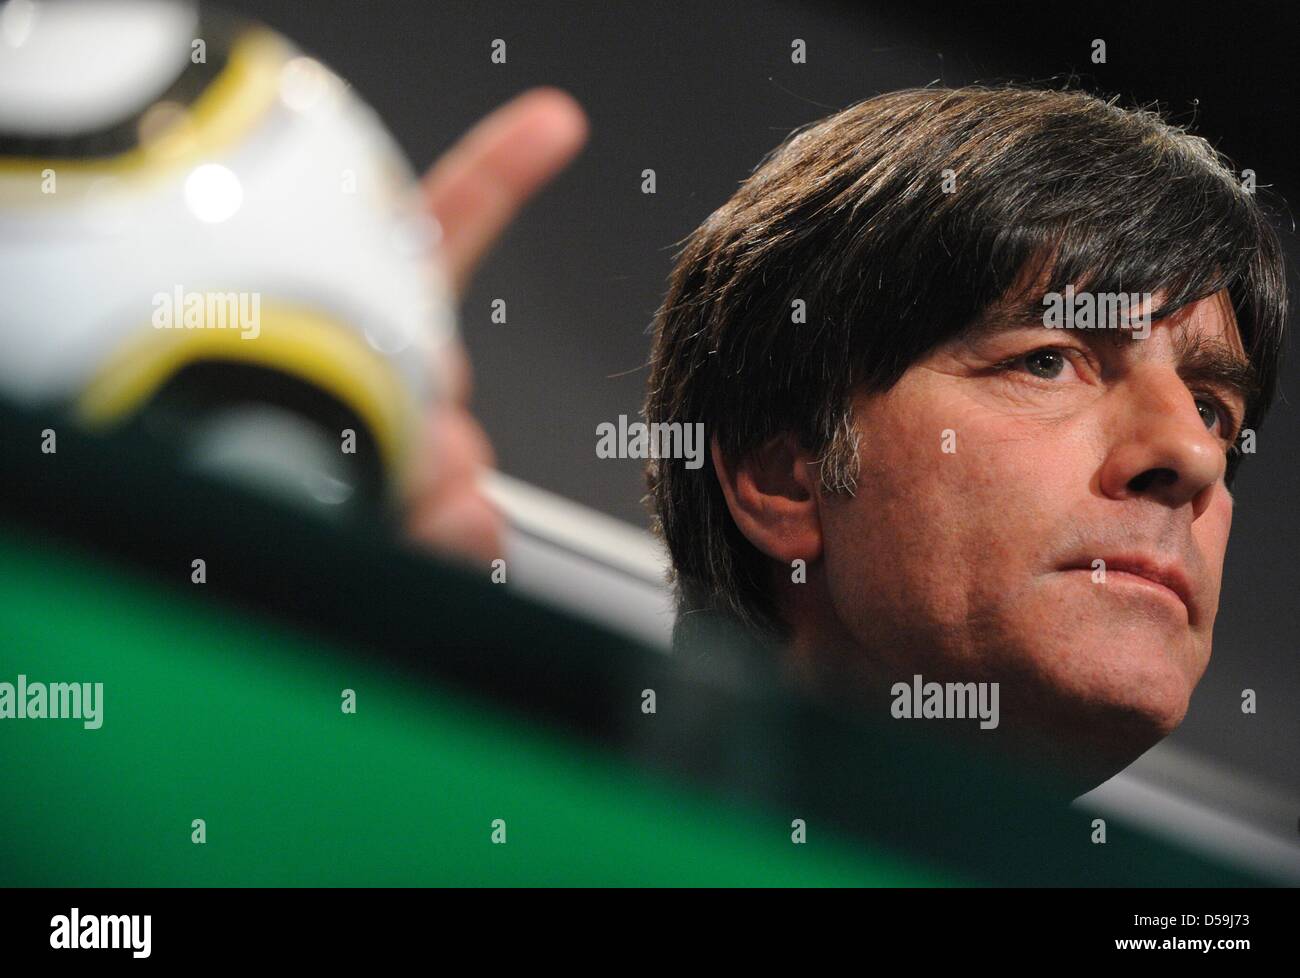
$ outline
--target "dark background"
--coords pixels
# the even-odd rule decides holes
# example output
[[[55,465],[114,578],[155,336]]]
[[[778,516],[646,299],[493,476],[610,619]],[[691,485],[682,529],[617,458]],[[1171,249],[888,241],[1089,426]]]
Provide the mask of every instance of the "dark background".
[[[527,208],[482,266],[462,306],[462,328],[476,368],[476,409],[494,443],[503,471],[626,520],[646,525],[640,462],[596,459],[596,424],[639,412],[650,321],[663,293],[677,243],[725,200],[762,157],[794,128],[880,92],[932,83],[1065,80],[1132,105],[1159,103],[1288,201],[1300,199],[1294,153],[1298,92],[1296,54],[1300,15],[1288,4],[1169,5],[1029,3],[818,3],[464,2],[281,1],[224,5],[266,20],[342,73],[385,118],[417,166],[423,168],[484,114],[529,86],[555,84],[576,96],[592,119],[591,141],[573,166]],[[1296,498],[1296,363],[1288,359],[1280,398],[1235,486],[1237,508],[1213,660],[1184,724],[1170,741],[1220,760],[1236,772],[1300,790],[1300,680]],[[1278,223],[1290,255],[1293,297],[1298,242],[1288,213]],[[490,302],[499,296],[508,302],[508,325],[489,322]],[[657,195],[640,193],[640,172],[650,166],[657,173]],[[1259,715],[1240,713],[1242,689],[1257,690]],[[493,38],[508,42],[508,64],[489,62]],[[793,38],[807,41],[807,65],[789,61]],[[1092,39],[1106,40],[1107,64],[1091,64]]]

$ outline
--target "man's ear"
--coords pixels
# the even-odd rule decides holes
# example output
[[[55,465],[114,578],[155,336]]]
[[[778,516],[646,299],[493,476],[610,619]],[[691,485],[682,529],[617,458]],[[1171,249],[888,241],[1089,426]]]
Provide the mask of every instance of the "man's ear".
[[[812,563],[821,556],[823,538],[817,495],[817,473],[815,467],[794,436],[787,434],[775,437],[742,458],[726,460],[715,433],[711,441],[711,458],[730,513],[740,531],[760,552],[786,565],[798,557]]]

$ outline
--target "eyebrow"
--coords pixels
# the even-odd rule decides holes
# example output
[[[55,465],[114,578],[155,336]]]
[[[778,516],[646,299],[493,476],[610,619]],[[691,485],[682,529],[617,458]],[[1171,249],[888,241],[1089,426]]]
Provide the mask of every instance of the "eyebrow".
[[[1240,397],[1248,410],[1261,393],[1261,383],[1255,366],[1221,339],[1200,336],[1190,337],[1181,335],[1175,338],[1174,345],[1178,360],[1178,371],[1181,378],[1187,381],[1207,383],[1226,388]]]
[[[1257,369],[1253,363],[1220,338],[1189,334],[1179,331],[1173,341],[1179,376],[1185,381],[1220,387],[1241,398],[1247,412],[1255,403],[1263,390]],[[988,338],[1004,332],[1016,332],[1035,327],[1042,327],[1041,312],[1033,305],[1017,306],[991,311],[972,324],[961,334],[968,338]],[[1125,331],[1109,329],[1071,330],[1081,339],[1093,342],[1108,340],[1118,347],[1132,341]]]

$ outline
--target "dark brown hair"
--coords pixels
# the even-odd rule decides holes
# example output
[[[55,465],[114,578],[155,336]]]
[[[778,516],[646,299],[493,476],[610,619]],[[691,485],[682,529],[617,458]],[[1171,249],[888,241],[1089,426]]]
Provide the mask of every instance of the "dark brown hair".
[[[1260,386],[1247,409],[1244,426],[1257,428],[1274,395],[1287,297],[1281,245],[1257,199],[1211,146],[1149,110],[1126,109],[1079,91],[971,87],[898,91],[867,100],[797,131],[771,153],[728,201],[685,240],[657,315],[645,415],[647,422],[702,422],[728,459],[740,457],[781,433],[790,432],[820,461],[825,492],[852,490],[858,453],[849,399],[857,390],[884,391],[931,348],[961,333],[1000,301],[1030,264],[1053,292],[1071,284],[1099,292],[1167,294],[1153,321],[1226,288]],[[671,552],[681,611],[713,610],[779,636],[781,630],[767,590],[768,561],[737,531],[711,464],[689,470],[681,458],[650,461],[647,476],[659,531]],[[1234,450],[1229,461],[1229,478],[1241,459]],[[806,321],[791,313],[803,299]]]

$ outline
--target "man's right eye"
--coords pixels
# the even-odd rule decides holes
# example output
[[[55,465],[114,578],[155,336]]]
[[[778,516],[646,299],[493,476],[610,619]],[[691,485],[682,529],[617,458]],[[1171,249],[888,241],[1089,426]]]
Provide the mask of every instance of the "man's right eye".
[[[998,368],[1009,371],[1025,371],[1040,379],[1051,380],[1058,378],[1064,370],[1069,360],[1066,351],[1055,347],[1045,347],[1011,358],[998,364]]]
[[[1031,373],[1044,379],[1055,379],[1063,371],[1066,364],[1066,357],[1060,350],[1048,348],[1033,351],[1022,358],[1025,368]]]

